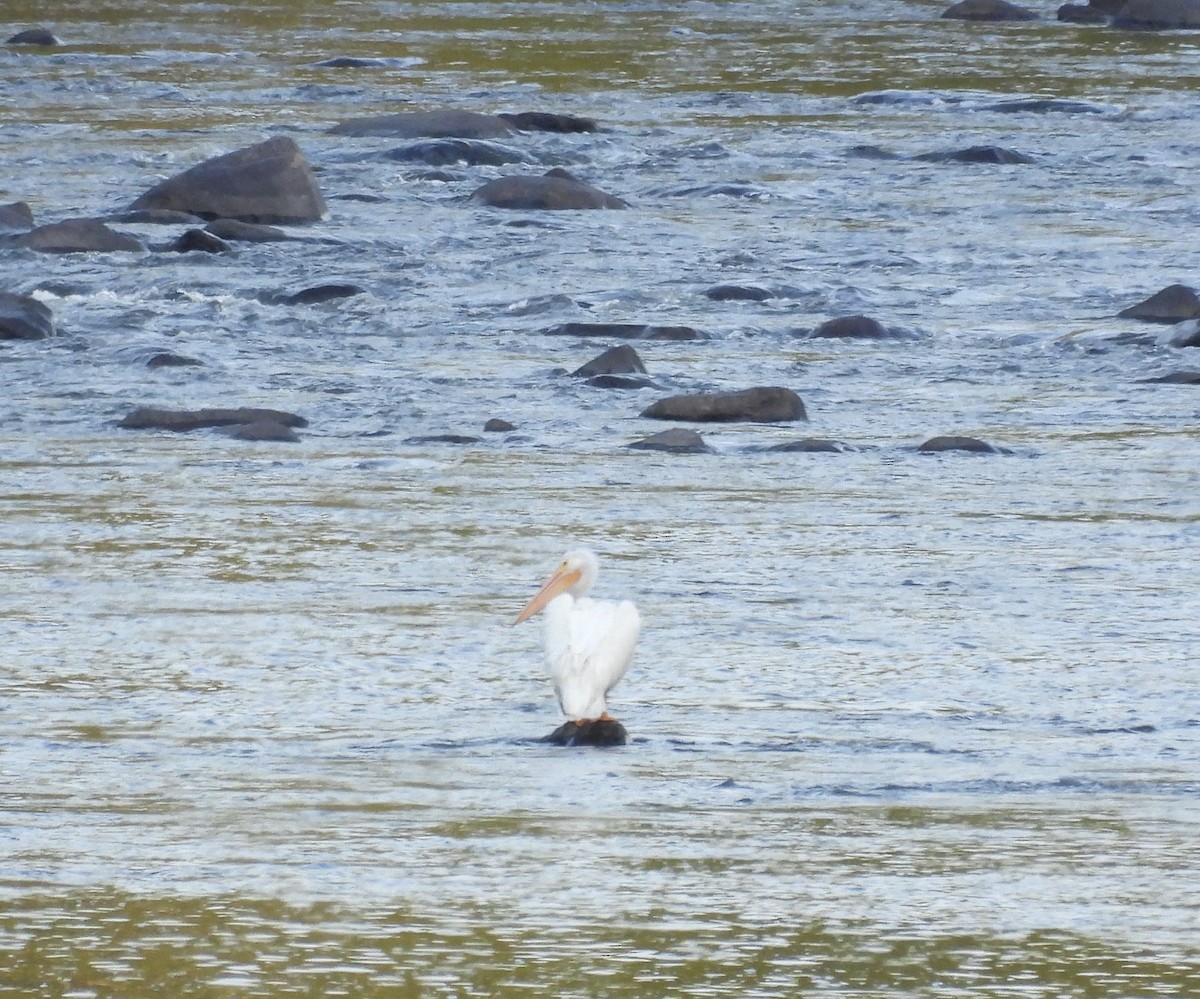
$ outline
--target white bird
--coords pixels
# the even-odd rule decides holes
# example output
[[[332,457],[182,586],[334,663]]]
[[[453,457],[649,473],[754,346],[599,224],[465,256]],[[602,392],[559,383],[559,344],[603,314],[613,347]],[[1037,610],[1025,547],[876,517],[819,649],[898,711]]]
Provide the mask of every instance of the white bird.
[[[558,568],[518,615],[513,625],[518,624],[545,608],[544,647],[546,660],[561,709],[579,727],[596,720],[615,721],[606,711],[606,696],[629,669],[640,628],[640,617],[634,604],[627,600],[616,602],[590,599],[587,595],[596,581],[598,570],[597,556],[587,550],[576,550],[566,554]]]

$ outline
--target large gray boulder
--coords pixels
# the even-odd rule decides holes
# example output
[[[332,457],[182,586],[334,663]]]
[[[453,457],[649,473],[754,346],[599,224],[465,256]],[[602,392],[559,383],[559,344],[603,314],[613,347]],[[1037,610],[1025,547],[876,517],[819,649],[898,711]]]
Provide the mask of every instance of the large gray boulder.
[[[639,414],[645,418],[698,422],[788,422],[808,419],[802,399],[791,389],[780,387],[756,387],[746,390],[673,396],[658,401]]]
[[[496,179],[485,183],[472,194],[470,200],[475,203],[503,209],[544,210],[625,209],[628,203],[572,176],[564,170],[555,169],[542,176],[515,175]]]
[[[39,340],[54,336],[54,324],[51,310],[43,303],[29,296],[0,292],[0,340]]]
[[[1129,0],[1116,13],[1111,23],[1113,27],[1138,30],[1200,29],[1200,0]]]
[[[487,139],[498,138],[514,134],[516,129],[499,116],[459,110],[445,109],[370,116],[339,122],[329,129],[330,133],[355,137],[382,136],[387,137]]]
[[[252,223],[290,224],[318,221],[327,214],[326,204],[307,161],[292,138],[281,136],[204,161],[156,186],[132,202],[131,210],[162,209],[188,212],[206,219],[229,218]]]

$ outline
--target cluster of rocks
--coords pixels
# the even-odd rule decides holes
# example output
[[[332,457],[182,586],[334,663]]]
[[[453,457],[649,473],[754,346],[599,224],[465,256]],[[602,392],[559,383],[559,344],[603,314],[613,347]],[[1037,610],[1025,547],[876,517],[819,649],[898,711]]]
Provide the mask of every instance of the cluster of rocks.
[[[280,136],[205,161],[165,180],[138,197],[114,219],[74,218],[38,226],[24,201],[0,206],[0,242],[40,252],[228,252],[235,241],[270,242],[301,239],[276,226],[309,224],[324,219],[329,211],[311,168],[293,139]],[[585,133],[597,127],[590,119],[539,112],[493,115],[452,110],[412,112],[349,120],[333,126],[332,133],[349,136],[392,136],[422,141],[389,154],[396,157],[459,158],[481,162],[517,162],[491,141],[529,130]],[[808,419],[804,404],[793,390],[779,386],[759,386],[737,391],[666,396],[641,411],[642,418],[687,423],[789,423]],[[627,209],[629,204],[557,168],[541,175],[509,175],[480,185],[468,201],[496,208],[535,211]],[[292,413],[244,408],[183,411],[139,408],[120,421],[121,428],[181,431],[209,428],[246,440],[293,441],[306,421]],[[1182,346],[1200,344],[1200,304],[1193,290],[1178,284],[1119,314],[1125,318],[1177,325],[1170,343]],[[567,322],[544,331],[555,336],[644,341],[705,340],[708,333],[687,325]],[[626,342],[603,353],[573,373],[599,388],[637,389],[655,386],[637,352]],[[54,317],[46,306],[30,296],[0,293],[0,339],[40,339],[55,335]],[[916,334],[863,315],[839,316],[795,334],[818,339],[883,340],[913,338]],[[713,451],[696,430],[675,427],[630,443],[633,449],[693,454]],[[189,225],[179,237],[156,248],[109,226],[108,221]],[[356,285],[330,284],[267,297],[269,301],[291,305],[310,304],[362,293]],[[967,436],[940,436],[920,444],[919,453],[957,451],[1004,454],[1006,450]],[[934,160],[1001,163],[1028,162],[1027,157],[994,147],[974,147],[965,151],[921,157]],[[705,292],[710,301],[766,301],[773,293],[762,288],[722,284]],[[773,446],[772,450],[837,453],[856,449],[841,441],[807,437]],[[197,364],[194,359],[163,352],[150,359],[151,367]],[[476,444],[481,437],[449,434],[418,440]],[[491,432],[515,429],[505,421],[494,421],[484,428]],[[1161,380],[1187,382],[1190,373],[1178,372]]]
[[[1117,29],[1155,31],[1200,28],[1200,0],[1088,0],[1087,4],[1065,3],[1057,9],[1056,16],[1059,21],[1091,25],[1107,25]],[[1009,0],[959,0],[942,13],[943,18],[977,21],[1029,21],[1041,19],[1038,12]]]

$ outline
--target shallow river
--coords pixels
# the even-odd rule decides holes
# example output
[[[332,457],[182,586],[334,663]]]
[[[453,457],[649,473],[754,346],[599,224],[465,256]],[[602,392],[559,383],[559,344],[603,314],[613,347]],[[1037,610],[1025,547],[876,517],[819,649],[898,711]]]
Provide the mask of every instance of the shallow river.
[[[240,244],[234,254],[45,255],[0,248],[2,290],[34,294],[54,310],[59,336],[0,348],[0,994],[54,996],[1180,996],[1200,994],[1200,726],[1195,548],[1200,538],[1200,388],[1141,382],[1200,361],[1114,313],[1173,282],[1198,283],[1199,35],[1136,35],[1043,22],[987,26],[940,21],[941,2],[824,3],[141,3],[6,0],[0,32],[46,23],[67,43],[59,50],[0,49],[0,201],[28,200],[39,222],[117,211],[156,181],[205,158],[282,132],[295,138],[318,173],[331,213],[298,243]],[[623,750],[562,750],[534,741],[560,723],[533,625],[506,626],[564,550],[584,543],[601,553],[600,595],[635,598],[646,622],[634,667],[610,703],[633,737]],[[488,112],[542,110],[596,117],[598,133],[518,136],[510,144],[631,201],[632,211],[518,214],[467,205],[470,190],[513,167],[448,167],[439,175],[377,155],[403,142],[328,135],[331,123],[371,113],[450,106]],[[665,455],[624,446],[664,427],[637,415],[662,395],[757,385],[791,386],[806,401],[807,424],[700,426],[713,455]],[[300,444],[122,431],[114,423],[140,406],[268,405],[308,417]],[[558,322],[691,324],[710,340],[637,343],[655,388],[600,390],[566,374],[612,343],[545,335]],[[907,336],[872,342],[804,339],[798,332],[852,312],[871,315]],[[910,158],[985,143],[1021,151],[1032,164],[963,165]],[[271,295],[331,281],[359,283],[368,293],[319,306],[269,305]],[[934,434],[976,435],[1008,453],[921,455],[914,447]],[[816,454],[762,450],[804,436],[838,439],[857,450]],[[711,302],[703,290],[732,282],[774,292],[762,302]],[[148,369],[146,358],[165,349],[202,360],[202,367]],[[1042,113],[994,107],[1027,96],[1077,102]],[[318,68],[331,56],[380,57],[374,68]],[[155,244],[175,234],[153,226],[117,226]],[[441,433],[479,437],[473,445],[412,440]],[[493,416],[518,429],[483,434]]]

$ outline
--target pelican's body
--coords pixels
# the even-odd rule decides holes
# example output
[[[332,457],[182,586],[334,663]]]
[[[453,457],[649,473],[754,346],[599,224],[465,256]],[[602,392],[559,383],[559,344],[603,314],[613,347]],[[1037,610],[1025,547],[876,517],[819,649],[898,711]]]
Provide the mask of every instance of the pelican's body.
[[[589,550],[568,552],[555,572],[517,617],[514,625],[545,609],[544,645],[546,660],[561,708],[568,718],[579,725],[598,720],[613,720],[607,713],[606,695],[628,671],[640,629],[640,618],[636,607],[629,601],[616,602],[590,599],[587,595],[594,584],[598,570],[597,560]]]

